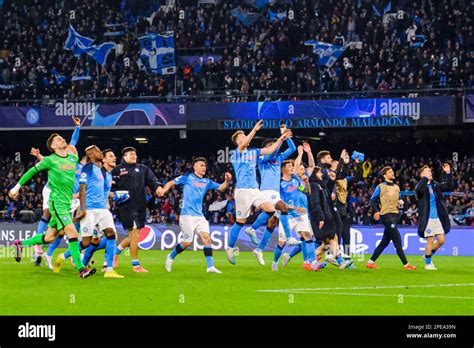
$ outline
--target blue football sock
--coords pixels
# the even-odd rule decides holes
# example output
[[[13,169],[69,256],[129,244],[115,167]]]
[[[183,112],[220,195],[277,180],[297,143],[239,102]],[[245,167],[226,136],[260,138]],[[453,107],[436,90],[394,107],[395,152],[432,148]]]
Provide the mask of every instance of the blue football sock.
[[[302,251],[302,247],[301,246],[303,245],[296,245],[296,247],[295,245],[289,254],[290,257],[292,258],[298,254]]]
[[[38,225],[37,232],[37,234],[44,234],[47,229],[48,223],[49,223],[49,219],[47,219],[44,217],[42,217]]]
[[[244,224],[236,223],[231,227],[230,234],[230,236],[228,246],[232,248],[234,247],[237,241],[240,231]]]
[[[212,246],[204,246],[204,248],[203,249],[206,260],[206,263],[208,268],[213,266]]]
[[[307,257],[307,261],[311,262],[315,260],[316,258],[315,247],[315,243],[312,241],[314,240],[308,240],[303,243],[305,245],[306,249]]]
[[[87,267],[88,264],[91,258],[97,247],[97,245],[91,244],[86,248],[85,249],[83,259],[82,261],[84,266]]]
[[[170,256],[171,259],[175,259],[176,256],[180,253],[184,251],[185,249],[182,244],[183,243],[178,243],[171,253]]]
[[[266,212],[261,212],[251,227],[255,230],[264,225],[268,223],[269,218],[273,215]]]
[[[115,235],[113,235],[110,239],[108,238],[102,238],[102,239],[97,248],[97,250],[103,249],[101,247],[102,244],[105,244],[105,250],[106,248],[105,254],[105,258],[108,269],[113,267],[113,263],[115,252],[116,244]],[[104,243],[102,242],[105,241]]]
[[[288,214],[289,213],[281,213],[280,216],[280,220],[282,224],[285,234],[285,235],[288,240],[291,236],[291,231],[289,223]]]
[[[119,244],[116,248],[115,253],[117,255],[119,255],[122,251],[123,250],[120,246]]]
[[[278,244],[277,245],[275,248],[274,253],[274,262],[277,263],[283,251],[283,247]]]
[[[425,264],[427,265],[431,264],[432,259],[432,255],[425,255]]]
[[[139,260],[132,260],[132,265],[133,267],[138,266],[140,266],[140,264]]]
[[[273,229],[271,229],[271,230],[267,227],[265,231],[258,247],[259,250],[263,251],[265,248],[268,242],[272,235],[273,231]]]
[[[300,239],[302,243],[301,244],[301,249],[303,256],[303,260],[306,261],[308,260],[308,256],[306,244],[304,238],[301,237]]]
[[[62,235],[58,235],[58,237],[50,244],[48,248],[47,253],[48,256],[52,256],[57,247],[59,246],[64,236]]]

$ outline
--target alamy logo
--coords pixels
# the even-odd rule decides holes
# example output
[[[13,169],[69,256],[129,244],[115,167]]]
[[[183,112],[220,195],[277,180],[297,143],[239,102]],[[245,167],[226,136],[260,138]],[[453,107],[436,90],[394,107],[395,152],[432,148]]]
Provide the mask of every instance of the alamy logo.
[[[63,100],[63,102],[57,102],[55,105],[55,114],[58,116],[94,116],[93,114],[96,109],[95,103],[91,102],[68,102],[67,100]]]
[[[420,102],[402,102],[392,101],[392,99],[388,99],[388,102],[380,102],[380,116],[408,116],[417,121],[420,117]]]
[[[25,325],[20,325],[18,328],[18,337],[23,338],[46,338],[50,341],[55,341],[55,325],[39,325],[29,324],[29,322],[26,322]]]

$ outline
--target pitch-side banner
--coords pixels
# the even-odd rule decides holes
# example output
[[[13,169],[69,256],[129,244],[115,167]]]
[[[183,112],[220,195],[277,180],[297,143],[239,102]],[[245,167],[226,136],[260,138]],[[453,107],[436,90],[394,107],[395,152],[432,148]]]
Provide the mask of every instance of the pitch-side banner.
[[[454,125],[456,121],[454,110],[455,98],[451,97],[422,97],[418,98],[380,98],[325,100],[274,101],[239,103],[207,103],[189,104],[187,111],[187,129],[208,129],[217,128],[225,130],[242,129],[251,129],[260,118],[264,120],[263,128],[277,128],[284,123],[290,128],[354,128],[377,127],[403,127],[421,125]]]
[[[141,230],[139,246],[143,249],[169,250],[182,240],[183,234],[178,226],[154,225],[147,225]],[[451,231],[447,236],[446,242],[436,255],[469,256],[474,256],[474,228],[464,227],[453,227]],[[383,237],[383,226],[352,226],[351,231],[351,252],[359,254],[371,254]],[[5,223],[0,223],[0,245],[9,245],[16,239],[28,239],[36,234],[37,224]],[[403,248],[407,254],[423,254],[426,241],[419,238],[415,227],[400,228],[402,239]],[[230,230],[228,226],[218,225],[211,225],[210,228],[212,245],[215,250],[223,250],[227,245]],[[242,230],[237,245],[241,251],[249,251],[255,248],[246,234]],[[276,239],[278,234],[276,229],[265,250],[273,251],[276,245]],[[190,250],[202,250],[203,247],[196,235]],[[120,239],[124,238],[127,233],[118,223],[116,226]],[[384,253],[393,254],[397,253],[391,243]],[[256,232],[260,240],[262,236],[263,231],[262,228]]]
[[[53,106],[9,107],[0,107],[0,128],[37,128],[46,127],[49,129],[55,128],[72,127],[71,116],[76,116],[82,119],[82,126],[87,127],[122,127],[126,128],[141,127],[180,127],[184,128],[186,124],[185,106],[182,104],[165,104],[142,103],[120,104],[96,104],[93,102],[70,102],[66,100],[56,102]]]
[[[464,98],[464,117],[463,121],[465,122],[474,123],[474,95],[466,95]]]

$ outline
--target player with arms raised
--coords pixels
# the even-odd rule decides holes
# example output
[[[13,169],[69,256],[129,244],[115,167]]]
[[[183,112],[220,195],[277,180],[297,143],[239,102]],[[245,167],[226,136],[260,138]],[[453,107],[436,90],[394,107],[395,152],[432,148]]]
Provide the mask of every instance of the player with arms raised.
[[[47,147],[53,154],[45,157],[37,164],[26,172],[20,179],[13,189],[10,190],[9,195],[13,200],[18,197],[20,188],[35,175],[42,171],[48,171],[48,180],[51,191],[49,206],[51,211],[51,217],[46,234],[42,235],[38,234],[31,238],[22,241],[18,240],[14,241],[15,253],[15,260],[20,263],[22,254],[22,248],[26,246],[40,245],[50,243],[55,239],[60,231],[64,230],[69,239],[69,249],[75,264],[79,272],[80,278],[85,278],[95,273],[95,269],[90,270],[82,265],[78,243],[78,233],[73,223],[70,211],[71,204],[73,196],[76,168],[78,160],[77,152],[74,146],[68,145],[64,138],[55,132],[47,139]]]

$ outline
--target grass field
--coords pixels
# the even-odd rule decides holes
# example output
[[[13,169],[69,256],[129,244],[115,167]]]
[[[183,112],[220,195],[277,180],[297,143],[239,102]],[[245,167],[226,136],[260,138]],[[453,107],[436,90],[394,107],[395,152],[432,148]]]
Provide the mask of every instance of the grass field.
[[[246,315],[474,315],[474,257],[433,257],[439,271],[426,271],[422,269],[423,263],[419,254],[407,258],[420,269],[412,272],[404,271],[396,255],[382,255],[378,261],[380,269],[369,270],[364,267],[365,261],[356,262],[357,269],[341,271],[330,265],[326,269],[315,273],[302,270],[300,256],[290,262],[288,266],[276,272],[270,272],[272,253],[265,253],[266,266],[259,266],[251,253],[242,251],[236,259],[237,265],[233,266],[228,263],[224,252],[215,252],[215,264],[224,274],[206,274],[203,252],[185,252],[177,257],[171,274],[165,271],[164,264],[167,251],[141,251],[140,256],[141,263],[151,272],[147,274],[136,274],[131,271],[130,256],[121,255],[118,270],[126,279],[104,279],[100,271],[93,277],[81,281],[69,262],[65,263],[60,274],[56,275],[45,267],[38,268],[26,257],[18,264],[0,249],[0,315]],[[99,253],[93,257],[100,265],[103,260],[103,254]]]

